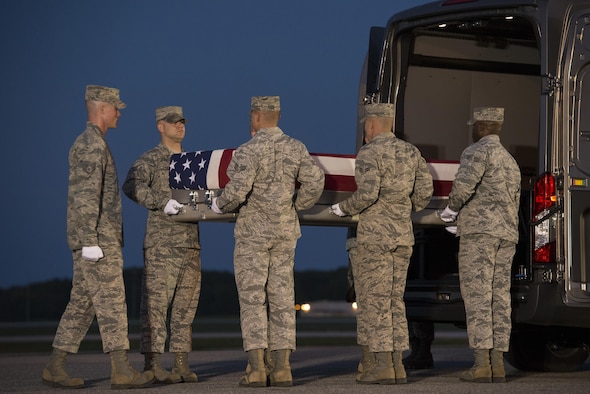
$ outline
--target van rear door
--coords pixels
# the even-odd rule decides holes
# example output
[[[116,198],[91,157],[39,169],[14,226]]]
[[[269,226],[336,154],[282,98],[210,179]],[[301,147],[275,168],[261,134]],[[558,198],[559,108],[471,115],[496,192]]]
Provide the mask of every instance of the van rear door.
[[[563,126],[564,134],[562,151],[564,160],[563,167],[566,172],[564,179],[564,213],[565,301],[567,305],[586,305],[590,307],[590,13],[572,13],[570,17],[565,19],[564,33],[566,38],[563,42],[564,55],[562,64],[563,70]]]

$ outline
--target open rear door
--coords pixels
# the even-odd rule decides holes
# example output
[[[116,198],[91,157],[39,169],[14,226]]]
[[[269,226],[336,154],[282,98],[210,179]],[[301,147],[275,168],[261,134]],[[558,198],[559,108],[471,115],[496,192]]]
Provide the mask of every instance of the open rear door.
[[[569,172],[564,180],[564,202],[565,214],[564,221],[566,265],[565,274],[566,285],[565,300],[568,305],[590,305],[590,14],[586,13],[573,14],[566,26],[568,39],[564,49],[566,54],[564,58],[564,101],[565,107],[572,106],[565,111],[564,126],[569,129],[564,134],[569,141],[564,141],[565,160],[564,167]]]

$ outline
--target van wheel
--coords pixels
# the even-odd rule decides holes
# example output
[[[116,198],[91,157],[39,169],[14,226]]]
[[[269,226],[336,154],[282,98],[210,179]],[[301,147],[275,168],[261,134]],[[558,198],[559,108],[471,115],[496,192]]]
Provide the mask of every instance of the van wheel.
[[[584,363],[590,352],[588,345],[584,343],[583,338],[584,333],[580,330],[555,327],[529,327],[514,328],[510,343],[510,350],[505,356],[506,361],[516,368],[523,371],[569,372],[578,370]]]

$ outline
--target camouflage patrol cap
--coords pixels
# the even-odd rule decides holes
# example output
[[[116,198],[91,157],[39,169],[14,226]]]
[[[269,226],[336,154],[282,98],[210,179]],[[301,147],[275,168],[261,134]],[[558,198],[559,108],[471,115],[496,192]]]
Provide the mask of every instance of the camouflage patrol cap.
[[[504,108],[496,107],[477,107],[473,111],[472,119],[468,121],[468,125],[472,125],[476,122],[481,121],[485,121],[498,122],[503,123],[504,119]]]
[[[156,121],[162,120],[168,123],[175,123],[181,121],[186,124],[186,119],[183,115],[182,107],[178,106],[163,106],[156,109]]]
[[[280,111],[280,100],[279,96],[255,96],[251,98],[251,110],[270,112],[275,111]]]
[[[86,87],[85,98],[86,101],[96,101],[109,103],[118,109],[126,108],[126,104],[120,100],[119,93],[119,89],[115,88],[108,87],[96,85],[89,85]]]
[[[389,103],[378,103],[374,104],[368,104],[364,106],[365,114],[361,121],[364,122],[367,118],[380,117],[394,117],[394,105]]]

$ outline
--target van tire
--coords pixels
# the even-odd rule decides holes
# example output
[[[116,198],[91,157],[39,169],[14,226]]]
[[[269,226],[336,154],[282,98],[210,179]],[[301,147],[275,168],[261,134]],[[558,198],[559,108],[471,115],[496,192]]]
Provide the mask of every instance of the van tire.
[[[588,357],[590,350],[588,344],[584,342],[583,337],[584,333],[580,330],[573,330],[568,328],[524,326],[516,327],[512,334],[509,352],[505,354],[506,361],[516,368],[523,371],[568,372],[579,370]]]

